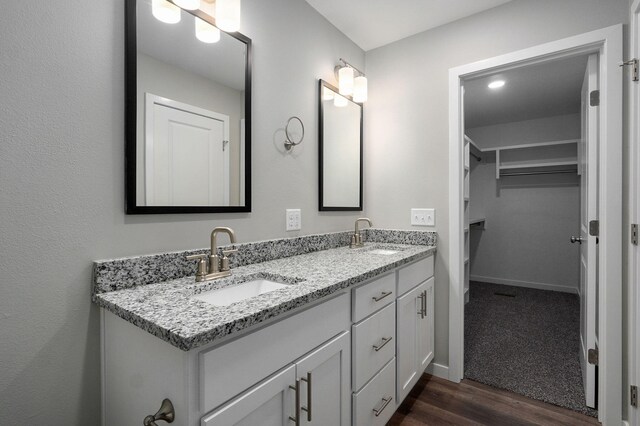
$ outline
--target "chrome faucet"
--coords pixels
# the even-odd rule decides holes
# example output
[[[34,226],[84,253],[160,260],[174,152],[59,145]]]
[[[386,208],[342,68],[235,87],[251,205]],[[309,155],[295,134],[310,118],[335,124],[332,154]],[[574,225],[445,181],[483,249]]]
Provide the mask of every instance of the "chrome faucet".
[[[207,254],[202,254],[187,256],[187,260],[198,260],[198,266],[196,276],[196,282],[212,280],[229,276],[231,275],[228,256],[238,251],[235,247],[236,239],[234,231],[230,228],[226,227],[217,227],[212,230],[210,238],[211,242],[211,251],[208,263],[206,260]],[[218,256],[217,235],[220,231],[229,235],[230,243],[232,244],[232,248],[228,250],[222,250],[222,257]]]
[[[355,231],[351,238],[350,248],[356,248],[361,247],[364,245],[360,234],[359,227],[359,223],[360,221],[364,221],[368,222],[369,226],[371,227],[373,226],[372,221],[368,218],[358,218],[355,222]]]

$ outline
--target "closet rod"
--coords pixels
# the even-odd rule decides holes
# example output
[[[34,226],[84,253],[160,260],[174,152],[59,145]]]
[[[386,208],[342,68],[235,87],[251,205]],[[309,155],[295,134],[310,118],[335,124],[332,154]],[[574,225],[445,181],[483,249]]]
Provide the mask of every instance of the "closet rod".
[[[554,174],[562,174],[577,173],[577,170],[556,170],[554,171],[547,171],[525,172],[518,172],[504,173],[500,173],[500,176],[522,176],[531,175]]]
[[[481,161],[481,157],[471,152],[468,153],[478,161]]]

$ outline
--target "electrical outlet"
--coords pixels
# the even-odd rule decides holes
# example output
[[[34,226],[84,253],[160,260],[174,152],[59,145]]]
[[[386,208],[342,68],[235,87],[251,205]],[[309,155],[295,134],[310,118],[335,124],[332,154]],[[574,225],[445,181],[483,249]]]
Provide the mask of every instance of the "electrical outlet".
[[[435,226],[435,209],[419,209],[411,209],[411,225],[422,226]]]
[[[290,231],[301,230],[301,209],[286,209],[286,231]]]

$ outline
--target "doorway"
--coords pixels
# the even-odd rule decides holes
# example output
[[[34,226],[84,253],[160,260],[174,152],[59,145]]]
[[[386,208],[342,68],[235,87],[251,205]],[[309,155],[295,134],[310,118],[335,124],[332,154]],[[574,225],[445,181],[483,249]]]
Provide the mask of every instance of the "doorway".
[[[464,233],[465,210],[464,173],[464,92],[462,88],[466,81],[522,67],[588,54],[597,54],[599,59],[598,70],[600,77],[600,112],[597,119],[599,143],[596,162],[600,172],[599,199],[597,210],[600,228],[599,239],[599,267],[597,273],[600,282],[607,283],[598,288],[597,295],[599,350],[597,391],[598,395],[599,420],[604,423],[618,424],[621,420],[621,372],[619,367],[621,360],[621,261],[621,206],[622,90],[621,73],[617,68],[622,56],[622,27],[618,25],[455,68],[450,70],[450,214],[451,218],[450,233],[451,242],[449,255],[450,277],[449,379],[456,382],[462,380],[464,369],[465,238]]]

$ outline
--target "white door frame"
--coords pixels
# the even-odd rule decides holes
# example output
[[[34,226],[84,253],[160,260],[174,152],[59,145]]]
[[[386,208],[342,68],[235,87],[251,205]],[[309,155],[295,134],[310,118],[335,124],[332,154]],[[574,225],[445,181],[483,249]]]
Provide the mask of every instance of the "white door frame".
[[[629,252],[629,269],[628,273],[629,279],[628,317],[629,321],[629,372],[628,376],[630,385],[640,386],[640,258],[640,247],[632,245],[629,240],[628,248]],[[640,223],[640,124],[637,118],[640,113],[640,82],[631,82],[628,71],[625,77],[631,86],[629,124],[630,139],[629,172],[630,181],[629,190],[629,210],[630,223]],[[631,57],[640,59],[640,0],[634,0],[630,10],[630,19]],[[629,413],[629,424],[640,426],[640,409],[631,407],[629,397],[626,402]]]
[[[449,380],[459,382],[463,376],[464,348],[464,305],[463,164],[463,154],[462,85],[464,80],[524,66],[566,57],[595,53],[599,54],[600,99],[599,134],[600,203],[599,208],[600,229],[599,246],[599,319],[599,367],[598,390],[599,420],[605,424],[621,424],[622,368],[622,297],[622,129],[622,73],[619,67],[623,51],[623,25],[613,26],[517,51],[485,60],[449,69],[449,191],[450,237],[449,260],[450,269],[449,322]]]

